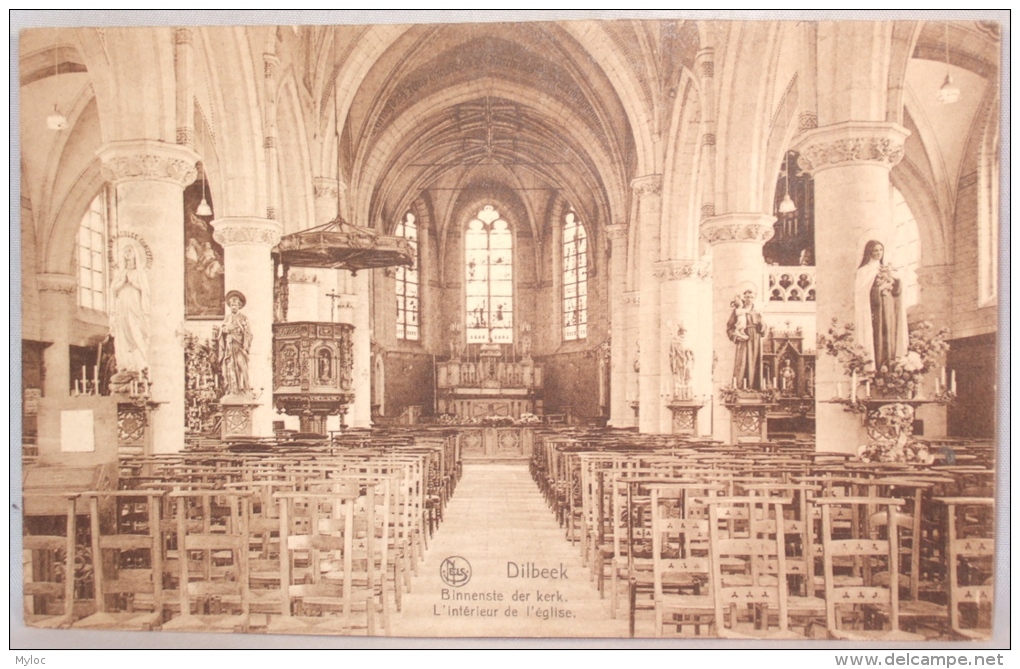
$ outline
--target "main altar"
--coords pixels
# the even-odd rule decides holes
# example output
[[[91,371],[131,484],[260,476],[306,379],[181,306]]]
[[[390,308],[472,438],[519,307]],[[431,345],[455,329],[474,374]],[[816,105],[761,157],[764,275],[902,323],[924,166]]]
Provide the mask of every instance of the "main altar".
[[[436,390],[437,414],[453,417],[458,422],[466,422],[491,417],[505,417],[516,419],[525,414],[542,414],[543,369],[529,355],[517,356],[510,345],[496,344],[482,344],[468,347],[463,357],[458,355],[436,363]]]

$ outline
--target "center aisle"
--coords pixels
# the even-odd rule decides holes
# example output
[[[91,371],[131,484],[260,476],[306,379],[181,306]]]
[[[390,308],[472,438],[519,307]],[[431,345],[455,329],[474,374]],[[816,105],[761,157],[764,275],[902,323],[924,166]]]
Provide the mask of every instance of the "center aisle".
[[[463,475],[445,512],[443,521],[430,542],[426,558],[419,566],[411,594],[404,594],[402,611],[393,615],[391,636],[448,637],[626,637],[628,633],[626,615],[610,619],[609,599],[601,599],[581,560],[579,543],[570,544],[531,477],[526,464],[465,464]],[[471,576],[461,585],[451,585],[463,581],[468,565]]]

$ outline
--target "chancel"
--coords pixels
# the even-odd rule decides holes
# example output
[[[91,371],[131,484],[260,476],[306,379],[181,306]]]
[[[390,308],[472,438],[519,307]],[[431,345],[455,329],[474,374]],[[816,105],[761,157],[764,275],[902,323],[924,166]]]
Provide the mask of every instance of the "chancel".
[[[34,627],[383,636],[788,638],[898,641],[988,639],[1005,628],[993,616],[997,281],[999,250],[1000,26],[991,21],[718,21],[677,19],[496,24],[35,28],[19,35],[23,554],[23,621]],[[500,608],[451,613],[442,592],[464,601],[494,592]]]

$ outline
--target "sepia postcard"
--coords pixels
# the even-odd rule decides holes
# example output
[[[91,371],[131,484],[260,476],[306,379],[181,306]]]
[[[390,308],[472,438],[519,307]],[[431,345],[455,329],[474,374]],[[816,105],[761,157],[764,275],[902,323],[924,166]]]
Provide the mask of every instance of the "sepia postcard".
[[[895,654],[905,648],[953,649],[999,665],[1009,634],[1008,455],[998,430],[1009,393],[998,323],[1008,308],[1008,238],[1008,87],[1008,12],[615,12],[295,12],[15,13],[12,31],[12,236],[13,366],[20,369],[20,451],[12,428],[11,649],[469,647],[476,646],[879,649],[879,664],[938,663]]]

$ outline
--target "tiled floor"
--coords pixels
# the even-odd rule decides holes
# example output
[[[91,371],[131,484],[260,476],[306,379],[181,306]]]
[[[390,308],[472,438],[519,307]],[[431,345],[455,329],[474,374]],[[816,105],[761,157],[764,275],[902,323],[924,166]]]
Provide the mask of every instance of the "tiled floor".
[[[524,464],[468,464],[445,513],[444,521],[431,540],[425,561],[421,563],[410,594],[404,596],[403,610],[392,617],[392,636],[456,637],[627,637],[626,613],[614,620],[610,616],[608,599],[601,599],[581,559],[579,544],[569,544]],[[470,564],[470,580],[457,588],[446,584],[441,575],[442,562],[452,557],[463,558],[456,565]],[[546,578],[510,578],[528,568],[547,569]],[[564,573],[562,578],[551,578],[551,572]],[[468,615],[453,615],[466,608]]]

